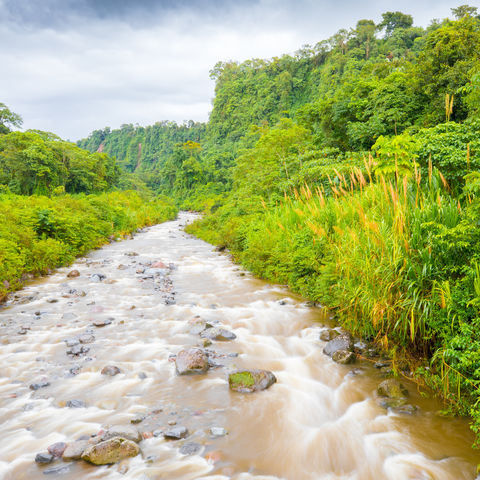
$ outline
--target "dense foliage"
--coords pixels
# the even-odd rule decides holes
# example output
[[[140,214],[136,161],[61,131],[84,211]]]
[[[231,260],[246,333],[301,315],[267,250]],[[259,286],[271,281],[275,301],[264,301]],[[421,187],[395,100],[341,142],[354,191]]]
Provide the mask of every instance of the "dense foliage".
[[[107,242],[115,236],[120,236],[141,227],[171,219],[176,216],[176,209],[170,201],[161,198],[151,199],[142,198],[136,191],[106,193],[97,195],[65,195],[50,197],[38,195],[30,196],[22,196],[9,193],[0,194],[0,302],[8,292],[19,288],[29,274],[35,275],[48,273],[51,269],[71,263],[76,257]]]
[[[74,144],[62,140],[54,134],[38,131],[30,131],[24,132],[14,131],[0,134],[0,184],[8,187],[11,192],[24,195],[37,194],[47,194],[64,191],[71,193],[96,193],[105,191],[112,187],[118,179],[120,171],[113,158],[101,153],[91,153],[78,147]]]

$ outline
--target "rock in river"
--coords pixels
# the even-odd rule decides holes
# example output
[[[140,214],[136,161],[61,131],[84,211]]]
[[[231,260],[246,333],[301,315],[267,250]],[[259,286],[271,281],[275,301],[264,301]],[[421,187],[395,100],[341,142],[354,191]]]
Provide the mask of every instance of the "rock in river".
[[[62,459],[66,461],[71,461],[80,460],[83,453],[90,445],[89,440],[80,440],[68,444],[64,452],[63,451]]]
[[[175,427],[168,430],[163,433],[164,438],[169,439],[176,439],[176,440],[184,438],[188,436],[188,430],[186,427],[182,426],[177,426],[179,427]]]
[[[320,332],[320,336],[319,336],[322,341],[324,341],[328,342],[332,340],[339,335],[339,334],[340,333],[333,329],[329,328],[325,328]]]
[[[114,376],[121,373],[121,370],[116,366],[111,365],[107,365],[101,370],[101,374],[103,375]]]
[[[356,359],[356,357],[355,353],[347,350],[338,350],[333,353],[332,358],[336,363],[342,364],[344,365],[354,363]]]
[[[236,335],[234,333],[222,328],[214,327],[210,328],[207,328],[201,332],[200,336],[203,338],[206,338],[210,340],[227,341],[236,339]]]
[[[204,350],[197,348],[188,348],[180,351],[177,355],[175,362],[177,372],[179,375],[194,374],[200,374],[204,373],[208,370],[209,366],[208,362],[208,358]]]
[[[79,271],[75,269],[75,270],[70,271],[67,275],[68,278],[75,278],[80,276],[80,272]]]
[[[48,453],[38,453],[35,457],[35,462],[39,464],[46,464],[50,463],[54,460],[54,456],[52,454]]]
[[[102,440],[107,440],[116,437],[120,437],[132,441],[136,443],[140,442],[143,438],[136,428],[130,425],[114,425],[109,427],[106,431],[102,436]]]
[[[58,458],[62,456],[67,446],[68,445],[64,442],[56,442],[48,447],[47,449],[49,454],[53,455],[54,457]]]
[[[394,379],[387,379],[382,382],[377,388],[377,394],[382,397],[386,397],[390,399],[399,399],[404,398],[408,396],[408,390],[398,381]]]
[[[323,349],[323,353],[331,357],[332,357],[334,353],[340,350],[351,351],[353,348],[353,340],[350,334],[346,333],[342,333],[344,334],[339,335],[333,339],[328,342]]]
[[[250,393],[267,389],[277,381],[276,377],[272,372],[264,370],[239,370],[229,374],[228,380],[230,389],[237,392],[244,393]]]
[[[137,444],[134,442],[121,437],[114,437],[87,448],[83,453],[81,458],[86,461],[95,465],[105,465],[115,463],[129,457],[133,457],[139,454],[140,450]]]

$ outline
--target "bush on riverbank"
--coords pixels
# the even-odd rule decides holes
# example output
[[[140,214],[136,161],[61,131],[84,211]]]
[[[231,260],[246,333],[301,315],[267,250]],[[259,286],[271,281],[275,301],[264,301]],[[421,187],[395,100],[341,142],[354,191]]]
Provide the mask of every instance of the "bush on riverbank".
[[[8,291],[20,288],[24,279],[27,274],[44,274],[57,267],[71,263],[75,258],[107,242],[111,236],[120,236],[141,227],[163,222],[176,216],[177,210],[167,198],[158,198],[147,199],[132,191],[106,193],[97,195],[66,195],[50,197],[40,196],[21,196],[9,193],[0,194],[0,300],[4,299]]]

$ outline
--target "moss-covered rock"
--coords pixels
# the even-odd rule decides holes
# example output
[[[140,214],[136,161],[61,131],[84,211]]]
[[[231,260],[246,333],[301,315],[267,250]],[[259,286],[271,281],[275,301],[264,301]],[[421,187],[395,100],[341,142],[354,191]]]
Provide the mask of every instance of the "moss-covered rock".
[[[398,381],[394,379],[387,379],[382,382],[377,388],[377,394],[381,397],[386,397],[390,399],[400,399],[404,398],[408,396],[408,390]]]
[[[135,456],[139,454],[140,450],[137,444],[131,441],[121,437],[114,437],[87,448],[83,453],[81,458],[86,461],[95,465],[104,465],[116,463],[126,458]]]
[[[272,372],[264,370],[239,370],[229,374],[229,386],[231,390],[242,393],[251,393],[253,392],[267,389],[277,381],[276,377]]]

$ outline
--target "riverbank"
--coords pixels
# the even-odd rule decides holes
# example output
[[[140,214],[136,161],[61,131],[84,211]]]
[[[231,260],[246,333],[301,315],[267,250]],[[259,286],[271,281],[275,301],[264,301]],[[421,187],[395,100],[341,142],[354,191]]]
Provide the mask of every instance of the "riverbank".
[[[133,191],[107,193],[96,195],[25,196],[10,194],[0,194],[0,302],[5,300],[7,294],[22,287],[25,281],[39,275],[50,273],[54,269],[71,263],[75,258],[112,240],[130,233],[139,228],[166,221],[175,217],[177,210],[170,201],[164,198],[145,198]]]

